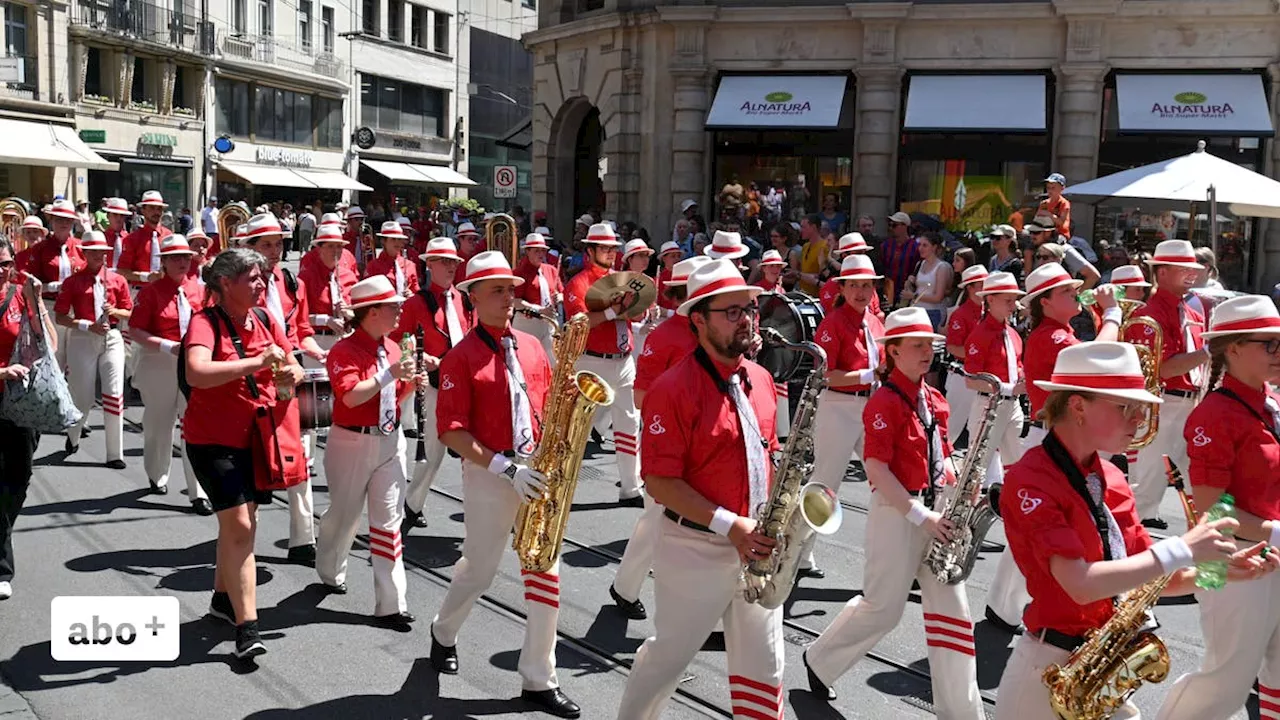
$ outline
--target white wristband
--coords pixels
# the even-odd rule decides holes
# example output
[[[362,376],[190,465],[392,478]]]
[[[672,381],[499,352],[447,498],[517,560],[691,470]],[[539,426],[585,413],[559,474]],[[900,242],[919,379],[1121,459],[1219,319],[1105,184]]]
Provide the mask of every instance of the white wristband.
[[[388,367],[378,372],[374,377],[380,387],[385,387],[395,381],[390,365]]]
[[[495,475],[501,475],[513,464],[511,460],[500,453],[495,453],[488,466],[488,470]]]
[[[611,307],[604,310],[604,317],[610,321],[615,320],[618,316],[617,312]]]
[[[912,499],[910,508],[905,516],[906,520],[916,527],[921,526],[928,516],[929,511],[920,501]]]
[[[1015,383],[1000,383],[1000,394],[1009,397],[1013,397],[1013,390],[1015,386]]]
[[[82,331],[88,331],[91,326],[90,320],[82,319],[78,319],[76,323],[77,328]]]
[[[1118,307],[1112,307],[1105,310],[1102,315],[1102,323],[1113,322],[1120,326],[1123,318],[1122,310]]]
[[[316,314],[311,316],[311,324],[314,326],[322,326],[327,325],[330,319],[330,316],[325,314]]]
[[[1280,520],[1272,520],[1272,529],[1270,533],[1268,544],[1272,547],[1280,548]]]
[[[161,351],[168,353],[172,353],[174,349],[178,346],[178,343],[174,341],[164,339],[160,339],[160,347]]]
[[[871,369],[867,369],[859,372],[858,375],[858,384],[863,385],[870,385],[875,383],[875,371]]]
[[[726,537],[739,516],[723,507],[717,507],[708,526],[711,531]]]
[[[1163,571],[1167,574],[1182,568],[1189,567],[1195,564],[1192,550],[1181,537],[1175,536],[1163,540],[1151,546],[1151,550],[1157,559]]]

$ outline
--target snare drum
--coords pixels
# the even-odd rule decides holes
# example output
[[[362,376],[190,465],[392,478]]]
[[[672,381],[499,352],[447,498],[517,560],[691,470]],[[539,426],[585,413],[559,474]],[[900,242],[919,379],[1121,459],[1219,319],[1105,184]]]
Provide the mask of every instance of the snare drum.
[[[791,292],[784,294],[768,292],[759,295],[758,302],[760,309],[759,321],[760,327],[774,329],[790,342],[812,342],[817,328],[824,316],[819,300],[801,292]],[[776,382],[785,382],[794,378],[806,376],[813,368],[813,358],[807,353],[778,347],[766,346],[758,354],[756,362],[769,371]]]
[[[332,424],[333,396],[326,368],[308,368],[303,370],[304,378],[295,390],[298,402],[300,425],[301,430],[311,430],[328,427]]]

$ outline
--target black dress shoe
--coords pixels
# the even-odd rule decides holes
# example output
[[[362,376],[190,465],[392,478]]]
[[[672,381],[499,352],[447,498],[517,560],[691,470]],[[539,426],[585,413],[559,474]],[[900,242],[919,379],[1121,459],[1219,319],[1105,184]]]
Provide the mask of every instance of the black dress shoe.
[[[834,701],[838,698],[833,688],[829,687],[819,679],[809,665],[806,652],[802,656],[802,661],[806,670],[810,691],[814,695],[820,699],[824,698],[829,702]]]
[[[1164,519],[1156,517],[1158,518],[1151,518],[1142,520],[1141,523],[1144,527],[1151,529],[1164,530],[1168,530],[1168,524]]]
[[[634,601],[629,601],[624,598],[618,593],[612,584],[609,589],[610,596],[621,613],[630,620],[643,620],[647,619],[647,612],[645,607],[642,602],[638,599]]]
[[[68,455],[73,454],[77,451],[78,447],[77,445],[73,444],[71,438],[67,437],[64,444],[64,452]]]
[[[209,516],[214,514],[214,511],[209,500],[204,498],[197,498],[191,502],[193,512],[201,516]]]
[[[542,691],[523,690],[522,699],[547,713],[564,718],[578,718],[581,714],[580,707],[566,696],[559,688]]]
[[[169,492],[167,484],[162,486],[156,484],[152,481],[150,488],[150,493],[158,495],[165,495]]]
[[[985,617],[987,621],[997,628],[1009,634],[1016,635],[1021,633],[1021,625],[1011,625],[1000,617],[993,609],[988,606],[985,610]]]
[[[80,437],[83,439],[89,437],[91,433],[90,429],[88,427],[84,427],[81,431]]]
[[[797,578],[821,579],[825,578],[825,571],[815,566],[816,567],[804,568],[800,568],[797,573]]]
[[[121,459],[113,459],[105,463],[105,467],[109,469],[117,470],[121,470],[126,469],[126,463]]]
[[[410,628],[411,624],[416,620],[415,616],[407,612],[403,612],[386,615],[374,616],[374,622],[381,627],[407,632]]]
[[[458,674],[458,663],[456,647],[447,647],[438,642],[431,630],[431,642],[430,660],[433,667],[438,673],[454,675]]]
[[[422,513],[414,511],[406,507],[405,512],[405,523],[411,527],[418,528],[426,528],[428,523],[425,517]]]
[[[642,508],[644,507],[644,503],[643,494],[628,498],[620,498],[618,502],[619,506],[623,507]]]
[[[348,593],[348,589],[346,584],[342,583],[338,585],[329,585],[325,583],[321,583],[323,587],[329,594],[344,595]]]
[[[290,547],[288,551],[287,558],[292,562],[306,565],[314,567],[316,560],[316,547],[314,543],[306,545]]]

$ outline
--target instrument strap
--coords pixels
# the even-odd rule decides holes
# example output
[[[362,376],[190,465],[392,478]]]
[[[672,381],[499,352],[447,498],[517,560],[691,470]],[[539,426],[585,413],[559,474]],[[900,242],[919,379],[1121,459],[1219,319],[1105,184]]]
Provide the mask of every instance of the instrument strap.
[[[436,315],[440,310],[440,305],[431,289],[432,286],[429,284],[419,290],[419,294],[423,297],[431,316],[431,323],[433,328],[444,337],[447,345],[451,350],[452,347],[451,338],[446,330],[442,330],[436,323]]]
[[[1237,402],[1250,412],[1249,413],[1259,420],[1277,442],[1280,443],[1280,436],[1271,422],[1269,422],[1250,405],[1236,393],[1228,388],[1220,387],[1213,392],[1219,393]]]
[[[3,318],[9,307],[13,298],[16,293],[18,288],[17,284],[11,283],[8,293],[6,295],[3,305],[0,305],[0,318]]]
[[[1108,561],[1113,560],[1109,538],[1110,526],[1103,505],[1095,502],[1088,488],[1084,475],[1054,432],[1050,431],[1046,435],[1042,445],[1050,459],[1067,477],[1072,487],[1086,503],[1093,518],[1102,544],[1104,559]],[[1099,478],[1104,481],[1103,492],[1105,502],[1105,478]]]
[[[931,438],[932,434],[937,431],[937,411],[930,405],[932,413],[932,422],[926,423],[924,419],[919,412],[918,403],[913,401],[892,380],[883,384],[898,395],[907,405],[920,422],[927,436],[928,446],[928,456],[927,460],[930,471],[929,483],[923,492],[923,498],[927,507],[932,510],[936,497],[938,478],[933,476],[932,471],[936,459],[932,455],[933,444]]]

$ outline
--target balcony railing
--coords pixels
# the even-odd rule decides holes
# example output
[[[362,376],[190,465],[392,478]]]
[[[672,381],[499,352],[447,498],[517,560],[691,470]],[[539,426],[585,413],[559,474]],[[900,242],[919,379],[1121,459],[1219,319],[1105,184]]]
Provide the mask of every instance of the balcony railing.
[[[210,51],[209,34],[197,14],[185,11],[179,2],[178,7],[173,8],[143,0],[78,0],[71,8],[70,22],[74,26],[85,27],[124,37],[204,54]]]
[[[9,54],[0,57],[0,77],[4,82],[0,83],[0,96],[14,97],[31,100],[39,100],[38,81],[38,57],[33,55],[17,55]]]
[[[332,53],[315,52],[314,45],[306,49],[299,43],[285,42],[271,36],[256,36],[222,30],[218,47],[224,57],[240,60],[268,64],[315,74],[336,79],[345,79],[345,64]]]

